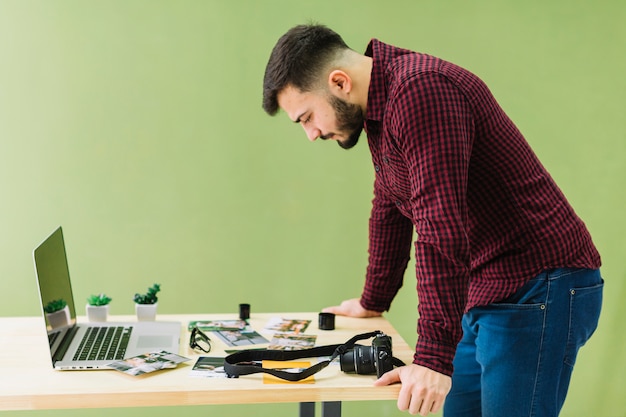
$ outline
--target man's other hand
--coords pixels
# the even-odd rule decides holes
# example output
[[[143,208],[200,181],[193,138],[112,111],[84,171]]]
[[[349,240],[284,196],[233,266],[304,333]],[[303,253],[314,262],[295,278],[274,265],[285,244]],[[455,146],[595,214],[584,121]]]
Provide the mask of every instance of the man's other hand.
[[[429,414],[438,412],[443,405],[446,396],[451,388],[451,378],[448,376],[416,364],[409,364],[409,365],[396,368],[382,375],[375,383],[376,386],[382,386],[400,382],[402,385],[397,403],[398,408],[402,411],[408,410],[411,414],[418,414],[425,416]]]
[[[382,315],[382,313],[377,311],[367,310],[361,306],[359,297],[353,299],[345,300],[338,306],[333,306],[323,309],[323,312],[332,313],[337,315],[361,318],[377,317]]]

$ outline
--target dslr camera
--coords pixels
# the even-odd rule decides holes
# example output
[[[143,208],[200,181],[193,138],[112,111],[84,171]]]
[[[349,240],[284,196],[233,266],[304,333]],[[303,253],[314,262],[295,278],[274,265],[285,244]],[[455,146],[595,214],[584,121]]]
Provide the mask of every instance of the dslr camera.
[[[379,379],[385,373],[392,370],[394,366],[392,351],[392,344],[391,337],[379,332],[374,338],[371,346],[356,345],[340,355],[340,369],[346,373],[367,374],[376,374]]]

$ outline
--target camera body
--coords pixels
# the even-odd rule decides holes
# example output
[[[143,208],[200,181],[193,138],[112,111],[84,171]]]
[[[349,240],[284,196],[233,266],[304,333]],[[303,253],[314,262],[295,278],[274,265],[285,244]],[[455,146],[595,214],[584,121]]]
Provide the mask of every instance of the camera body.
[[[393,369],[392,341],[390,336],[380,333],[375,336],[371,346],[355,345],[354,348],[348,350],[340,355],[340,366],[341,370],[348,373],[367,374],[376,374],[379,379],[385,373]]]

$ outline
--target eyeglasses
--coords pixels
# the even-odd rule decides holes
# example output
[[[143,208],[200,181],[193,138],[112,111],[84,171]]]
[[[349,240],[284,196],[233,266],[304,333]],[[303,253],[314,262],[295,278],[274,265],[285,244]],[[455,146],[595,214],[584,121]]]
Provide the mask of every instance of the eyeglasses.
[[[190,337],[189,344],[190,348],[197,350],[200,350],[206,353],[210,352],[211,346],[210,338],[196,326],[192,329]]]

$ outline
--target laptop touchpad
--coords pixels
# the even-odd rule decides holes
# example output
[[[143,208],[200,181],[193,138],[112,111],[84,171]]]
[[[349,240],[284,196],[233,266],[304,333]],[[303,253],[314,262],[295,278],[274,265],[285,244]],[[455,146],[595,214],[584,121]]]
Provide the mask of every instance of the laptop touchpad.
[[[167,347],[171,345],[171,340],[172,340],[171,336],[160,335],[143,335],[138,337],[137,347],[141,348],[162,347]]]

